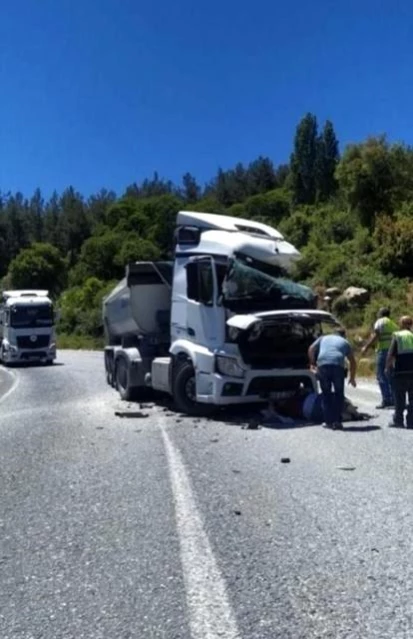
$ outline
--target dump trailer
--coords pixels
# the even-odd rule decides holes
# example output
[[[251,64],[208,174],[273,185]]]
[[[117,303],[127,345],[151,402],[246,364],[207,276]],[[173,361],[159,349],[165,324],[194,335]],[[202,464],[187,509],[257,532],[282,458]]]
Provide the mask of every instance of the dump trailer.
[[[40,362],[46,364],[52,364],[56,357],[55,318],[55,311],[47,290],[9,290],[3,292],[0,307],[0,358],[3,364],[7,365],[31,362]]]
[[[171,395],[178,410],[187,414],[204,414],[219,406],[262,401],[295,393],[301,387],[316,388],[316,380],[308,365],[307,348],[322,332],[338,323],[331,314],[317,309],[317,298],[309,288],[291,281],[289,271],[300,254],[277,230],[264,224],[218,215],[185,211],[177,214],[174,259],[170,261],[132,263],[127,266],[125,277],[103,301],[103,320],[106,342],[104,357],[107,382],[118,390],[123,400],[142,399],[150,388]]]

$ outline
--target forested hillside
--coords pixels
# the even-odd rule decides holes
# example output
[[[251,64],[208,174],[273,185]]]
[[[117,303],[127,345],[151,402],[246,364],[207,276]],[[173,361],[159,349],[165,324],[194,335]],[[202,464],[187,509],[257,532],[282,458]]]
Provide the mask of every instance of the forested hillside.
[[[369,322],[378,305],[388,300],[397,313],[410,302],[410,279],[413,275],[413,150],[403,144],[389,144],[384,137],[375,137],[345,148],[340,156],[338,141],[332,122],[319,124],[313,114],[307,114],[297,126],[289,162],[275,167],[270,158],[259,157],[246,166],[240,163],[228,170],[219,169],[215,177],[204,186],[190,173],[185,173],[179,186],[155,174],[140,184],[131,184],[122,195],[105,190],[86,198],[71,187],[45,201],[39,189],[29,199],[20,193],[2,193],[0,201],[0,272],[3,287],[46,287],[58,301],[62,310],[61,333],[68,335],[87,335],[95,339],[101,335],[100,308],[102,297],[123,274],[127,261],[155,259],[169,255],[177,210],[184,209],[223,213],[264,221],[281,230],[287,239],[301,249],[303,256],[297,268],[296,277],[317,287],[334,286],[341,288],[351,285],[365,287],[371,292],[371,303],[364,309],[337,302],[336,310],[351,327]]]

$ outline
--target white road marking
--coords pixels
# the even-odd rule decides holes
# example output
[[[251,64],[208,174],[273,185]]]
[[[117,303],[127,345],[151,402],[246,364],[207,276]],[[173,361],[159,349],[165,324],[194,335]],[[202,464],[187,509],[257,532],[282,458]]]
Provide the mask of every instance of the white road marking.
[[[203,525],[202,519],[195,502],[190,483],[180,452],[175,448],[163,424],[160,424],[168,461],[175,504],[175,508],[181,553],[181,559],[185,582],[187,602],[189,612],[191,632],[193,639],[237,639],[241,637],[228,599],[225,583],[219,569]]]
[[[19,376],[13,373],[6,368],[2,366],[1,365],[0,369],[9,375],[14,379],[13,383],[11,387],[0,399],[0,403],[2,403],[11,393],[15,391],[18,385],[20,380]]]

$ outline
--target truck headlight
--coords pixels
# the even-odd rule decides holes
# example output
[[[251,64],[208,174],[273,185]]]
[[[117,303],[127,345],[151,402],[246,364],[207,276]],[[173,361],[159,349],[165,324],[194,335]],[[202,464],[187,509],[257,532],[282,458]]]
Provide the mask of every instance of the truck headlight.
[[[236,377],[241,378],[245,376],[245,370],[238,365],[236,359],[224,356],[216,356],[216,368],[219,373],[226,376],[232,377]]]

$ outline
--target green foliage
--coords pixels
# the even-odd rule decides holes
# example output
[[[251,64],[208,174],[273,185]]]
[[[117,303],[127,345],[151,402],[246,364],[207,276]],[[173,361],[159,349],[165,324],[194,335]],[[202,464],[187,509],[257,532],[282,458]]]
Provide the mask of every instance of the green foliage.
[[[317,147],[317,141],[318,127],[316,118],[313,114],[309,113],[301,120],[297,128],[294,141],[294,149],[290,163],[290,175],[291,185],[294,196],[294,201],[298,204],[314,204],[316,196]]]
[[[308,113],[297,125],[290,163],[275,166],[270,158],[261,156],[247,164],[238,161],[232,168],[218,170],[215,176],[203,188],[189,171],[184,174],[179,186],[155,173],[151,178],[130,185],[119,197],[111,191],[102,190],[86,199],[71,186],[61,194],[54,192],[47,201],[38,188],[28,199],[20,193],[0,194],[0,275],[3,287],[22,286],[48,288],[55,297],[69,284],[60,299],[62,308],[61,343],[81,343],[87,333],[96,345],[102,335],[101,304],[103,295],[124,275],[126,264],[131,261],[164,259],[171,256],[176,215],[180,209],[231,215],[265,222],[279,229],[286,239],[302,251],[302,256],[296,267],[296,278],[321,290],[328,286],[337,286],[342,290],[351,285],[366,288],[371,292],[371,301],[365,309],[356,309],[338,300],[334,309],[350,327],[370,324],[378,305],[391,304],[396,313],[408,310],[407,302],[413,303],[408,281],[413,275],[413,150],[405,145],[389,143],[385,137],[374,137],[347,147],[340,158],[337,138],[332,123],[327,121],[320,129],[315,115]]]
[[[10,284],[17,289],[45,289],[49,291],[50,295],[54,296],[61,292],[66,283],[66,264],[58,249],[49,244],[43,243],[35,243],[29,248],[22,250],[17,257],[12,260],[9,269]]]
[[[401,277],[413,277],[413,219],[412,215],[400,214],[392,218],[388,216],[382,216],[379,218],[376,226],[374,238],[377,246],[377,251],[378,263],[382,271],[392,273],[396,276]]]
[[[105,282],[95,277],[91,277],[86,280],[82,286],[76,286],[69,289],[63,293],[60,299],[59,305],[61,312],[61,317],[59,327],[59,332],[63,334],[86,335],[96,338],[102,336],[102,324],[101,307],[103,299],[115,285],[116,281]]]

